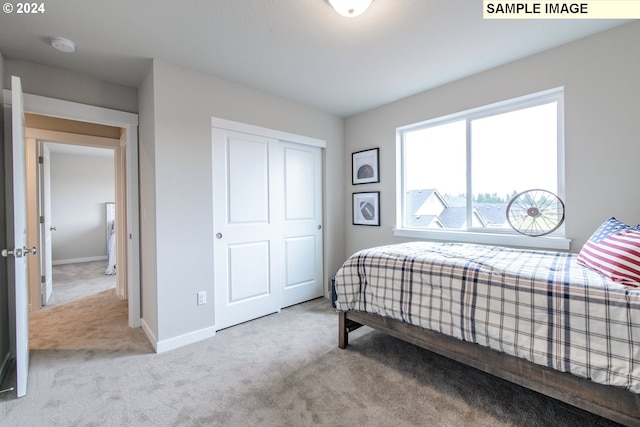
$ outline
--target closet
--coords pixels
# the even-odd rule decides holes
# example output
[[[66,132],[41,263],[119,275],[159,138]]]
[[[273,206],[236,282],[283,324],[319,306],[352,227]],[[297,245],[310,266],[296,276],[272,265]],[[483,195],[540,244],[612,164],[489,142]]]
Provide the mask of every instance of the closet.
[[[232,122],[214,120],[212,132],[214,225],[214,237],[215,323],[218,330],[278,311],[282,308],[318,297],[323,296],[322,257],[322,141]]]

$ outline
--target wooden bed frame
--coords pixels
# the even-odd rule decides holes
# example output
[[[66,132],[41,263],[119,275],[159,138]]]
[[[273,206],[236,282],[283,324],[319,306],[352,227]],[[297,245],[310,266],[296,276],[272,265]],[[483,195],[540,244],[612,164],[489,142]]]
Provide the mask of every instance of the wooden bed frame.
[[[344,349],[348,344],[348,333],[362,326],[368,326],[423,348],[511,382],[619,423],[630,426],[640,426],[640,395],[627,391],[620,387],[608,386],[549,368],[472,343],[464,341],[402,322],[397,320],[361,312],[339,312],[339,348]]]

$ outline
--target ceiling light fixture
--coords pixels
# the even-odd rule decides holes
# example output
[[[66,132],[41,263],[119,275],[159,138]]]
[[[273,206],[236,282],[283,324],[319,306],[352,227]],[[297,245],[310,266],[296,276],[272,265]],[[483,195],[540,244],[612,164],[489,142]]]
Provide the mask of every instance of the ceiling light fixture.
[[[366,11],[372,2],[372,0],[327,0],[330,5],[340,14],[346,17],[355,17],[361,14]]]
[[[71,53],[75,51],[76,46],[74,42],[68,39],[60,37],[51,37],[50,40],[51,46],[60,51],[64,52]]]

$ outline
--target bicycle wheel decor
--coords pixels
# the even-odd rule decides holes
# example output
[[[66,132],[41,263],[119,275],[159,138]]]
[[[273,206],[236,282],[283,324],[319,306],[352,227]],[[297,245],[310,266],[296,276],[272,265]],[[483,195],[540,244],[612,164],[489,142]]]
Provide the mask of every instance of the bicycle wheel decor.
[[[513,229],[519,233],[530,236],[543,236],[551,233],[559,228],[564,220],[564,203],[558,196],[546,190],[538,189],[532,189],[520,193],[512,198],[507,207],[506,213],[508,222]]]

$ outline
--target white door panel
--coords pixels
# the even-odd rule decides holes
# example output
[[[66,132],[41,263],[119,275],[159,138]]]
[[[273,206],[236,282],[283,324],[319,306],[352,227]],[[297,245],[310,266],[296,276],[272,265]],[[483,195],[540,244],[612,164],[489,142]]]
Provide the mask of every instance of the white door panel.
[[[314,152],[307,149],[295,147],[287,146],[284,151],[285,155],[285,190],[286,220],[316,220],[316,194],[314,190],[316,168]]]
[[[229,137],[227,143],[228,173],[227,180],[228,186],[227,190],[228,224],[269,223],[269,203],[270,199],[269,176],[269,140],[254,140],[245,138]]]
[[[274,183],[281,179],[278,172],[279,158],[277,140],[218,129],[214,129],[213,134],[214,248],[215,314],[217,330],[279,311],[281,307],[282,287],[277,285],[282,282],[282,269],[277,266],[282,250],[279,243],[280,227],[270,219],[281,217],[281,198]]]
[[[285,288],[289,288],[308,285],[316,279],[315,275],[316,257],[316,240],[315,236],[303,236],[293,238],[285,239],[285,255],[286,273]]]
[[[229,287],[227,295],[228,300],[224,302],[229,305],[237,304],[252,299],[267,297],[271,295],[271,285],[270,281],[264,279],[270,277],[270,242],[265,241],[261,242],[254,242],[243,244],[231,245],[227,245],[228,251],[229,269],[229,280],[228,285],[233,284]],[[250,268],[247,268],[246,260],[251,260]]]
[[[322,249],[321,148],[279,141],[273,138],[223,129],[212,128],[214,224],[214,251],[215,313],[217,330],[275,312],[284,307],[306,301],[323,295],[322,278]]]
[[[25,251],[27,242],[26,164],[26,147],[25,142],[23,97],[20,78],[12,75],[11,79],[12,127],[12,155],[8,160],[8,167],[12,172],[12,186],[7,187],[7,206],[14,206],[7,221],[8,231],[7,235],[9,247],[7,252],[2,254],[8,257],[8,263],[9,283],[13,285],[13,293],[15,304],[15,333],[14,350],[16,358],[16,388],[17,396],[21,397],[26,394],[29,359],[28,339],[29,335],[28,320],[28,290],[27,255],[30,251]]]
[[[321,148],[290,143],[283,143],[284,153],[284,184],[285,215],[283,219],[283,236],[285,243],[285,256],[284,260],[286,276],[284,286],[283,307],[303,302],[323,295],[322,264],[322,219]]]

